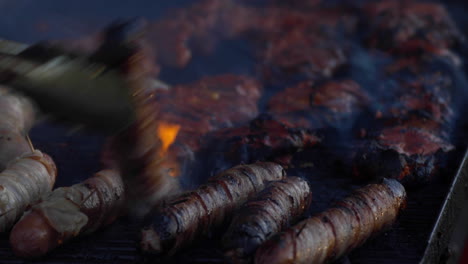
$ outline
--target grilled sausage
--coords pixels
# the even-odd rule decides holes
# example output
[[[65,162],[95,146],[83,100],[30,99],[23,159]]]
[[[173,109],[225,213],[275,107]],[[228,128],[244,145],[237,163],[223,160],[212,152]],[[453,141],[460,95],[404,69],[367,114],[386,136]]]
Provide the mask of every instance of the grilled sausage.
[[[274,237],[262,245],[256,253],[255,263],[322,263],[333,260],[363,244],[368,238],[393,224],[400,211],[405,206],[406,194],[404,187],[395,180],[384,179],[383,184],[371,184],[358,190],[354,194],[340,202],[333,208],[301,222],[284,232]]]
[[[311,200],[311,191],[307,182],[299,177],[289,177],[284,180],[273,182],[269,185],[253,199],[247,202],[236,214],[228,230],[223,237],[223,246],[227,251],[227,255],[234,259],[247,257],[255,251],[257,247],[273,235],[289,225],[299,217],[309,208]]]
[[[37,201],[42,195],[51,190],[54,184],[57,170],[53,161],[49,156],[37,150],[32,153],[25,155],[9,164],[9,165],[0,175],[0,231],[2,232],[7,230],[20,218],[27,206]]]
[[[30,152],[30,148],[25,138],[26,134],[33,125],[35,118],[34,106],[30,100],[26,98],[10,92],[5,87],[0,87],[0,107],[1,111],[0,126],[0,171],[4,170],[9,162],[23,154]]]
[[[42,256],[68,240],[80,235],[92,233],[99,228],[107,225],[113,222],[123,212],[124,198],[124,187],[120,176],[117,172],[110,170],[104,170],[97,173],[92,177],[81,183],[68,187],[59,188],[43,198],[41,202],[33,206],[21,219],[14,227],[10,235],[10,243],[15,254],[22,257],[29,258]]]
[[[159,254],[167,254],[171,255],[179,249],[189,244],[201,236],[222,225],[231,214],[243,203],[257,192],[263,189],[267,181],[279,180],[284,177],[284,172],[281,166],[273,163],[256,163],[249,165],[240,165],[220,173],[209,180],[207,184],[202,186],[196,190],[181,196],[173,200],[166,206],[160,209],[155,216],[149,219],[150,223],[142,231],[142,237],[141,246],[144,251]]]

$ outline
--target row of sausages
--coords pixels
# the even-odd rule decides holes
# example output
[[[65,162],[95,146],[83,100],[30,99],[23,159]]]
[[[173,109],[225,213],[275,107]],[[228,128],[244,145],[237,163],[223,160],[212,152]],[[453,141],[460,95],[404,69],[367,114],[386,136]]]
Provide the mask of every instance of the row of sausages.
[[[182,195],[170,201],[148,220],[149,224],[142,231],[142,248],[146,251],[159,254],[172,254],[189,245],[214,228],[228,224],[228,219],[237,211],[223,240],[228,256],[234,259],[248,258],[257,248],[279,231],[298,220],[311,203],[311,192],[307,182],[297,177],[287,177],[281,166],[273,163],[257,163],[249,165],[240,165],[212,177],[208,183],[193,191]],[[111,170],[102,171],[82,183],[67,187],[59,188],[37,200],[32,194],[42,194],[50,190],[56,174],[56,169],[51,159],[36,150],[10,164],[0,177],[6,181],[22,183],[25,191],[31,195],[22,195],[31,198],[15,207],[15,219],[5,222],[6,231],[22,213],[25,208],[24,204],[33,204],[13,228],[10,235],[11,244],[14,252],[23,257],[35,257],[42,256],[71,238],[92,232],[101,227],[112,222],[125,211],[124,185],[119,174]],[[405,195],[403,187],[395,181],[391,180],[380,184],[366,186],[338,204],[336,208],[324,212],[325,216],[317,216],[303,221],[262,246],[255,257],[258,263],[271,262],[270,256],[279,263],[291,261],[300,262],[312,260],[317,263],[332,259],[354,248],[395,221],[397,214],[404,207]],[[334,237],[319,236],[323,241],[317,245],[314,230],[336,230],[339,226],[342,233],[333,233]],[[271,247],[282,245],[287,242],[290,252],[284,252],[282,259],[271,253]],[[4,184],[2,191],[19,192],[18,186]],[[301,245],[306,252],[315,252],[310,255],[298,254],[297,244]],[[288,234],[299,228],[302,236],[295,235],[291,242]],[[330,247],[324,252],[322,246],[328,243]],[[42,186],[51,186],[46,190],[40,190]],[[7,205],[13,208],[16,204],[8,202]],[[19,178],[18,174],[30,177]],[[353,225],[342,224],[352,221]],[[28,183],[35,178],[35,183]]]

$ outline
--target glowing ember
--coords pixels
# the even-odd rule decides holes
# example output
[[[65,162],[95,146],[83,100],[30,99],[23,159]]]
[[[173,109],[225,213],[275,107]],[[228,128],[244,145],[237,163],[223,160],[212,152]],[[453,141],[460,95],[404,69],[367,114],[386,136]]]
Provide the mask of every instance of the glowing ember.
[[[163,153],[165,153],[174,141],[176,138],[180,128],[180,125],[161,122],[158,126],[157,132],[158,136],[162,143],[162,149]]]

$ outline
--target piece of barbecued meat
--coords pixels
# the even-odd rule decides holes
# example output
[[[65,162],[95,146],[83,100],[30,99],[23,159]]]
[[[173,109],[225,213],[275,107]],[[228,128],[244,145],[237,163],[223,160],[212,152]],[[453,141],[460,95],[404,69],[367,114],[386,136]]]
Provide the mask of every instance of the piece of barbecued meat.
[[[346,62],[344,45],[339,39],[342,30],[348,32],[353,30],[357,20],[349,10],[316,8],[294,9],[270,5],[266,7],[251,6],[246,3],[240,3],[230,0],[203,0],[183,9],[177,9],[158,20],[149,24],[147,32],[147,38],[157,53],[158,61],[165,65],[180,67],[185,67],[191,60],[195,52],[206,53],[213,51],[216,44],[219,40],[242,36],[246,36],[255,43],[257,53],[260,57],[260,67],[267,74],[272,75],[271,69],[276,69],[288,73],[303,73],[314,76],[330,76],[335,70]]]
[[[237,164],[248,163],[259,161],[274,161],[286,167],[289,166],[294,153],[307,148],[312,148],[320,143],[320,138],[316,135],[314,131],[303,128],[296,128],[290,127],[282,123],[268,115],[263,114],[246,125],[232,128],[222,129],[210,134],[205,137],[206,147],[202,152],[206,163],[210,164],[211,168],[214,172],[231,167]]]
[[[330,81],[320,84],[316,84],[311,81],[304,81],[294,86],[288,87],[284,90],[274,95],[268,102],[268,112],[280,121],[291,127],[314,129],[328,127],[345,128],[352,124],[352,120],[364,110],[369,103],[369,98],[365,91],[355,82],[351,80],[345,80],[343,81]]]
[[[454,149],[452,142],[453,138],[453,130],[456,116],[454,106],[455,80],[447,67],[440,67],[435,70],[431,69],[429,61],[420,61],[418,70],[403,68],[396,72],[390,73],[390,77],[395,78],[397,82],[396,90],[393,91],[394,97],[400,99],[386,102],[382,108],[377,111],[368,124],[361,124],[360,128],[365,128],[361,136],[362,140],[357,145],[353,162],[353,173],[355,177],[367,179],[377,177],[384,177],[395,178],[407,185],[417,185],[432,181],[447,158],[447,153]]]
[[[369,46],[389,51],[395,54],[407,54],[413,56],[416,54],[425,53],[443,54],[453,47],[463,39],[462,35],[459,31],[442,4],[416,1],[396,1],[389,0],[370,3],[365,6],[364,11],[366,18],[369,22],[370,26],[370,35],[368,39]]]
[[[209,53],[214,49],[216,42],[224,36],[223,29],[220,23],[234,5],[234,2],[230,0],[201,0],[185,8],[176,9],[168,13],[162,18],[149,24],[148,31],[148,38],[150,42],[157,51],[158,58],[162,64],[180,68],[184,67],[189,63],[193,56],[194,51],[205,53]]]
[[[251,17],[247,18],[252,24],[246,23],[240,32],[253,42],[260,60],[259,66],[267,80],[274,80],[278,75],[289,75],[300,74],[310,77],[317,78],[329,77],[340,67],[347,63],[347,47],[342,38],[346,33],[354,31],[355,25],[355,19],[354,14],[341,10],[340,11],[327,9],[295,10],[277,7],[261,8],[254,11],[248,9],[244,12],[250,12]]]

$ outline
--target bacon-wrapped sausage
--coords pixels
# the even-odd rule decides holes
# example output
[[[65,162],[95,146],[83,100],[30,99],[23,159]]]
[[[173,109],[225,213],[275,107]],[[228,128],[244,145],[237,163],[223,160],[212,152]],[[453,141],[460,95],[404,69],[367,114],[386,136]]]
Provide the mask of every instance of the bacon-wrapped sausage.
[[[274,182],[269,185],[253,199],[244,204],[241,209],[237,212],[228,230],[223,237],[223,245],[227,251],[227,255],[234,259],[247,257],[255,251],[258,246],[302,215],[310,206],[311,198],[311,191],[307,182],[299,177],[289,177],[283,180]]]
[[[10,235],[10,243],[15,254],[19,256],[29,258],[41,256],[52,250],[66,241],[80,235],[92,233],[99,228],[107,225],[113,222],[116,218],[122,214],[124,206],[124,187],[120,176],[116,171],[110,170],[104,170],[97,173],[92,177],[81,183],[68,187],[59,188],[43,198],[41,202],[33,206],[21,219],[14,227]]]
[[[333,260],[363,244],[368,238],[392,225],[405,204],[406,194],[404,187],[395,180],[384,179],[382,184],[371,184],[358,190],[354,194],[340,202],[333,208],[301,222],[263,244],[256,253],[255,263],[322,263]]]
[[[159,254],[166,253],[170,255],[182,247],[189,244],[202,235],[208,233],[217,227],[221,226],[232,213],[236,209],[249,198],[257,192],[262,190],[267,181],[279,180],[283,178],[285,174],[281,166],[273,163],[257,163],[249,165],[240,165],[220,173],[209,180],[207,184],[202,186],[196,190],[183,195],[173,200],[166,206],[160,209],[155,216],[150,219],[150,224],[142,230],[142,237],[141,246],[144,251]]]
[[[8,163],[12,160],[30,151],[30,148],[25,138],[27,132],[33,125],[35,118],[35,111],[32,102],[26,98],[12,93],[7,89],[3,87],[0,87],[0,107],[1,111],[0,128],[0,171],[5,169]]]
[[[0,232],[8,230],[20,217],[28,206],[38,200],[42,195],[51,190],[54,185],[57,171],[53,160],[47,155],[35,150],[33,153],[27,154],[9,164],[7,168],[0,175]]]

